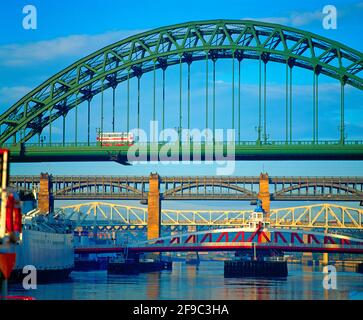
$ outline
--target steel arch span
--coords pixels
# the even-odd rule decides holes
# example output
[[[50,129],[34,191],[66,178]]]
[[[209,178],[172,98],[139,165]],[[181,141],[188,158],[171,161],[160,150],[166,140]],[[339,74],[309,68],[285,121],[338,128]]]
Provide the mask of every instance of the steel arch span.
[[[304,205],[303,206],[271,209],[268,220],[273,228],[313,229],[336,230],[347,231],[359,231],[363,230],[363,209],[330,204]],[[148,211],[147,207],[140,207],[104,202],[88,202],[85,203],[63,206],[57,210],[64,214],[66,218],[74,221],[77,228],[109,228],[122,229],[122,227],[146,227]],[[254,210],[230,210],[226,209],[222,210],[209,209],[203,210],[194,210],[162,209],[160,219],[162,226],[172,227],[185,226],[214,227],[240,227],[249,224],[251,215]]]
[[[259,177],[237,176],[222,177],[200,176],[161,176],[160,181],[160,196],[162,200],[254,200],[258,197],[259,183]],[[84,200],[89,199],[98,200],[147,200],[149,185],[149,177],[145,176],[56,176],[50,175],[51,185],[50,191],[53,195],[54,200]],[[319,201],[361,201],[363,197],[363,178],[359,177],[269,177],[269,184],[271,200],[278,201],[304,200]],[[24,190],[39,192],[40,176],[10,176],[10,185],[19,191]]]
[[[240,149],[236,148],[236,158],[256,158],[259,152],[272,159],[281,158],[281,150],[290,145],[290,158],[303,158],[310,159],[335,157],[343,159],[350,158],[354,159],[363,158],[362,141],[346,141],[345,136],[344,103],[344,87],[349,85],[361,91],[363,87],[362,71],[363,67],[363,54],[345,45],[308,32],[275,24],[251,21],[229,20],[213,20],[207,21],[190,22],[160,28],[133,36],[106,47],[78,61],[55,75],[26,95],[0,116],[0,145],[12,142],[14,161],[75,160],[125,160],[125,150],[119,147],[100,151],[100,146],[95,146],[90,140],[90,105],[93,97],[100,93],[103,107],[103,92],[109,88],[114,91],[119,84],[136,77],[139,88],[142,75],[149,72],[154,73],[158,68],[164,73],[169,66],[187,64],[189,78],[189,67],[193,61],[212,60],[214,66],[217,59],[229,58],[240,63],[244,59],[259,60],[261,81],[261,64],[265,67],[269,61],[286,65],[286,77],[290,79],[290,96],[292,84],[292,71],[296,67],[312,71],[314,79],[314,106],[313,141],[301,141],[297,143],[292,140],[292,124],[290,119],[290,129],[286,128],[286,141],[267,141],[266,122],[262,124],[261,103],[261,89],[260,96],[258,135],[256,141],[242,143]],[[340,126],[340,140],[336,142],[332,141],[318,141],[318,78],[320,74],[339,80],[341,95]],[[88,105],[88,142],[65,142],[65,124],[63,124],[63,142],[59,144],[52,144],[51,135],[48,144],[39,143],[28,148],[23,144],[36,135],[40,135],[45,127],[51,127],[52,123],[60,117],[64,120],[69,112],[85,101]],[[231,115],[231,128],[235,128],[235,111],[233,103]],[[138,93],[137,123],[140,128],[140,98]],[[292,97],[286,101],[286,109],[290,108],[290,118],[292,110]],[[179,115],[180,129],[182,126],[181,105]],[[155,119],[155,98],[152,112]],[[208,119],[208,101],[205,112]],[[163,129],[165,111],[163,105]],[[127,131],[130,129],[128,117]],[[210,125],[206,119],[206,129]],[[262,149],[254,150],[256,145]],[[103,119],[100,130],[103,131]],[[69,152],[62,153],[63,148]]]

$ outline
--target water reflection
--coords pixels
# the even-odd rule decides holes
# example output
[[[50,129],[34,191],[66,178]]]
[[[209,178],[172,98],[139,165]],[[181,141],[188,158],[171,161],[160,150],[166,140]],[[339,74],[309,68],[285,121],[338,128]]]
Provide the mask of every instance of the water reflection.
[[[159,272],[152,272],[146,274],[146,281],[148,284],[147,288],[146,286],[146,291],[147,299],[150,300],[155,300],[159,299],[160,295],[160,290],[161,284],[160,286],[161,277],[161,273]]]
[[[287,279],[224,278],[223,271],[223,261],[204,261],[199,265],[187,265],[183,262],[175,262],[172,270],[134,275],[116,275],[108,276],[106,271],[84,272],[73,272],[71,281],[66,283],[40,284],[36,290],[24,291],[20,285],[11,285],[9,294],[18,295],[30,295],[38,299],[146,299],[150,300],[165,299],[185,299],[190,300],[207,299],[251,299],[255,300],[280,299],[307,299],[311,300],[332,299],[348,299],[353,296],[363,296],[363,275],[353,272],[348,268],[337,268],[337,290],[325,290],[323,286],[324,275],[321,266],[306,266],[294,264],[289,265],[289,275]]]

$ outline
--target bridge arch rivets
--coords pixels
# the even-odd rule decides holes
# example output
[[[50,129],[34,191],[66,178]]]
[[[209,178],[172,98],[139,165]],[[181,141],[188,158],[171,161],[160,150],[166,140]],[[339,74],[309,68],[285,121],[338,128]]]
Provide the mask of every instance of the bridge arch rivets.
[[[288,58],[287,62],[290,68],[293,68],[294,67],[296,63],[296,59],[294,58],[290,58],[292,57]]]
[[[243,60],[244,56],[244,54],[243,50],[236,50],[234,55],[236,59],[240,62]]]
[[[320,75],[321,71],[322,71],[322,67],[319,65],[315,65],[313,68],[314,72],[316,75]]]
[[[166,70],[168,66],[167,61],[167,59],[159,57],[158,59],[157,57],[157,61],[161,69],[164,71]]]
[[[84,101],[86,101],[90,102],[92,99],[94,95],[92,90],[91,87],[87,87],[89,88],[83,88],[78,91],[83,95],[84,99]]]
[[[268,53],[262,53],[261,56],[261,60],[266,64],[268,63],[270,56]]]
[[[106,76],[105,80],[107,80],[112,88],[115,89],[117,87],[118,83],[116,74],[114,74]]]
[[[340,80],[343,86],[346,85],[347,81],[348,81],[348,77],[345,75],[343,75]]]
[[[193,61],[193,55],[190,53],[183,53],[184,60],[188,65],[192,65],[191,64]]]
[[[218,60],[219,56],[218,50],[210,50],[209,53],[209,59],[210,59],[214,62],[216,62]]]
[[[139,66],[132,66],[131,68],[135,76],[140,79],[143,74],[143,71],[141,67]]]

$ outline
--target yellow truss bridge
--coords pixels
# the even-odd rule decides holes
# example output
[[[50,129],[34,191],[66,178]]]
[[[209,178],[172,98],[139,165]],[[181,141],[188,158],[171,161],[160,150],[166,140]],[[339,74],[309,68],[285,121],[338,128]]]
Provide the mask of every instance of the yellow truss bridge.
[[[363,230],[363,209],[332,204],[317,204],[313,205],[274,209],[270,211],[268,218],[272,227],[293,228],[311,228],[340,229]],[[89,203],[76,204],[62,207],[57,210],[67,218],[73,220],[78,228],[87,228],[87,227],[124,229],[129,228],[143,228],[147,226],[147,208],[104,202],[87,202]],[[163,209],[161,212],[161,225],[174,227],[179,226],[195,226],[218,227],[226,226],[239,227],[248,223],[253,210],[175,210]]]

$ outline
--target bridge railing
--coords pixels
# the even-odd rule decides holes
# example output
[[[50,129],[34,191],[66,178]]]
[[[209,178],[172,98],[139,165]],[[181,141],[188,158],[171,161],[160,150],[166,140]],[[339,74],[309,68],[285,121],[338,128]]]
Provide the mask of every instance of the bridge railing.
[[[318,141],[303,140],[299,141],[225,141],[221,142],[217,141],[211,142],[189,142],[190,146],[206,146],[210,145],[219,146],[217,145],[224,146],[230,144],[230,145],[241,146],[313,146],[330,145],[328,146],[337,145],[342,145],[342,142],[339,140],[326,140]],[[47,142],[39,143],[25,143],[24,146],[28,148],[36,148],[40,147],[49,148],[80,147],[95,147],[110,148],[110,146],[103,146],[98,142],[64,142],[66,143],[58,142],[53,142],[51,143]],[[345,140],[343,145],[363,145],[363,140]],[[3,145],[3,147],[8,148],[13,148],[21,146],[17,143],[8,143]],[[149,145],[153,142],[137,142],[137,144],[141,146]],[[157,145],[162,146],[169,142],[158,142]],[[184,144],[187,142],[185,141],[175,141],[176,144],[180,142]]]

